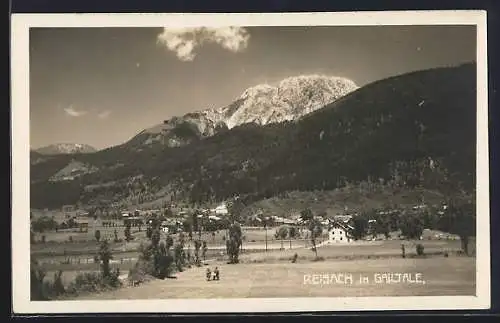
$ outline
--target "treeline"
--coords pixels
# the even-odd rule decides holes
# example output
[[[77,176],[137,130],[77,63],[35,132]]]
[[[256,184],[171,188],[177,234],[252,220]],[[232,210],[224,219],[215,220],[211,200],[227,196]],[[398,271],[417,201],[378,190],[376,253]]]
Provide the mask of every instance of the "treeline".
[[[460,236],[463,251],[468,254],[468,247],[469,237],[476,237],[476,215],[475,202],[473,197],[463,197],[461,198],[451,198],[444,201],[442,206],[436,207],[427,207],[420,209],[399,209],[375,210],[366,211],[353,218],[353,225],[354,229],[353,234],[355,239],[360,239],[368,235],[373,235],[384,234],[388,239],[390,232],[400,230],[402,236],[408,239],[420,239],[424,229],[438,230]]]

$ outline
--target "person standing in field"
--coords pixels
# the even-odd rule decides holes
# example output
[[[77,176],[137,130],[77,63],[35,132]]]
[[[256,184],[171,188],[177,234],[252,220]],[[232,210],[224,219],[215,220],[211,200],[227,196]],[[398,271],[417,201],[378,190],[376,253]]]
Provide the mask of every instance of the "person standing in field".
[[[214,280],[219,280],[220,278],[219,274],[219,270],[218,267],[215,267],[214,272]]]

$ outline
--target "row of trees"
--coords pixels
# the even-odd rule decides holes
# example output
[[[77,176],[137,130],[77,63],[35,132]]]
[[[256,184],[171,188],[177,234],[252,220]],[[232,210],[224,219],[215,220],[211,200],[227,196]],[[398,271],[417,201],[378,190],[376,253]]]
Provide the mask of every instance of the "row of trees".
[[[40,217],[31,220],[31,227],[34,232],[42,233],[48,231],[53,231],[58,229],[58,224],[54,219],[53,217],[44,216],[40,216]],[[68,224],[72,224],[74,223],[70,223]]]
[[[391,231],[400,230],[402,235],[408,239],[416,239],[420,238],[424,229],[433,229],[458,235],[460,237],[463,251],[468,254],[468,246],[469,238],[476,235],[476,225],[475,202],[470,199],[448,199],[445,203],[446,207],[438,208],[427,208],[420,210],[405,210],[388,212],[381,214],[374,210],[363,213],[353,218],[353,235],[355,239],[360,239],[367,235],[383,234],[388,238]],[[369,220],[376,220],[370,224]]]

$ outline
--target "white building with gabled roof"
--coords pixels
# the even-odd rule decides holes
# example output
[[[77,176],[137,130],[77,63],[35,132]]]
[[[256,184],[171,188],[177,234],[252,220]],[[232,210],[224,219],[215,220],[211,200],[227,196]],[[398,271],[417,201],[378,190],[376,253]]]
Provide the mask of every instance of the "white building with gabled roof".
[[[354,229],[352,226],[339,222],[333,222],[330,226],[328,232],[328,243],[349,243],[353,241],[354,241],[352,233]]]

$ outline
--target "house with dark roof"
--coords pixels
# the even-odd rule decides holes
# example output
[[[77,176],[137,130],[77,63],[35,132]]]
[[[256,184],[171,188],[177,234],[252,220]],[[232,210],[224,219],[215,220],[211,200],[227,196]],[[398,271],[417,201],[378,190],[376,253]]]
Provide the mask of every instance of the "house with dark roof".
[[[339,221],[335,221],[330,224],[328,231],[328,243],[349,243],[355,240],[353,238],[353,233],[354,227]]]

